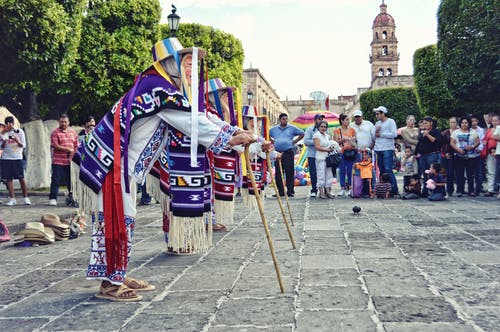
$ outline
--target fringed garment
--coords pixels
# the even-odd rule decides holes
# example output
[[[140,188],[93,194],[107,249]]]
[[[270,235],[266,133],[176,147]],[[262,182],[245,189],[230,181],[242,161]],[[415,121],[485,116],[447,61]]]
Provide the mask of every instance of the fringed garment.
[[[79,167],[71,167],[80,174],[71,178],[75,180],[74,194],[81,205],[82,210],[94,213],[91,258],[86,278],[106,280],[119,285],[125,276],[130,253],[131,236],[136,214],[134,182],[142,184],[160,155],[167,142],[167,130],[177,130],[189,136],[191,129],[191,107],[188,101],[169,81],[168,77],[161,76],[156,70],[150,69],[140,75],[133,87],[102,119],[88,138],[79,148],[73,160]],[[227,145],[236,128],[228,124],[216,126],[201,112],[197,117],[198,121],[198,143],[216,153],[220,153]],[[123,190],[114,190],[115,199],[121,199],[123,206],[122,217],[108,225],[107,212],[112,206],[104,201],[102,188],[107,175],[113,168],[121,173],[118,182],[113,179],[113,185],[118,185]],[[176,205],[183,214],[176,222],[184,225],[183,219],[199,219],[201,214],[181,206],[183,202],[191,203],[190,194],[176,188]],[[203,229],[190,229],[194,237],[201,237]],[[197,176],[187,179],[203,183],[204,179]],[[119,120],[114,127],[114,116],[117,111]],[[124,157],[115,163],[115,156],[120,156],[121,151]],[[126,246],[126,250],[118,249],[112,251],[108,248],[122,248]],[[175,181],[179,180],[180,174],[175,174]],[[109,262],[120,262],[110,267]],[[193,204],[195,211],[199,208],[198,204]],[[115,139],[113,133],[119,133]]]

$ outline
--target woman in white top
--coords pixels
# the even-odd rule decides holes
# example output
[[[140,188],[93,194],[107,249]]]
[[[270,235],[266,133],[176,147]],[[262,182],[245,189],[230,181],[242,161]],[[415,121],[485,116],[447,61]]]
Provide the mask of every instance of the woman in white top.
[[[328,124],[326,121],[321,121],[318,126],[318,131],[313,136],[313,140],[316,151],[315,157],[317,176],[317,184],[319,191],[319,198],[334,198],[334,196],[331,192],[331,186],[333,179],[333,175],[332,170],[328,167],[326,167],[326,158],[329,153],[340,150],[338,144],[332,140],[327,132]]]
[[[464,169],[467,177],[468,189],[468,196],[477,196],[480,186],[481,185],[476,183],[476,188],[474,185],[474,170],[479,167],[479,154],[476,150],[479,144],[479,136],[475,130],[471,129],[471,119],[464,117],[459,120],[459,129],[455,130],[451,135],[450,142],[451,147],[455,150],[455,161],[457,185],[457,197],[464,195],[465,180],[464,175]]]

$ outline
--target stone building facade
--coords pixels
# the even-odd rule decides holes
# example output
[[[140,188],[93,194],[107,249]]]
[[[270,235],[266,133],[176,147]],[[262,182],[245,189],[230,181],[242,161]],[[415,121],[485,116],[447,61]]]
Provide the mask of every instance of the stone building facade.
[[[252,92],[253,97],[249,104],[256,105],[260,115],[268,115],[271,124],[277,124],[278,122],[279,114],[284,113],[290,114],[289,113],[285,106],[279,99],[278,95],[258,69],[251,68],[243,70],[243,91],[242,95],[243,105],[249,105],[247,94],[248,91]]]

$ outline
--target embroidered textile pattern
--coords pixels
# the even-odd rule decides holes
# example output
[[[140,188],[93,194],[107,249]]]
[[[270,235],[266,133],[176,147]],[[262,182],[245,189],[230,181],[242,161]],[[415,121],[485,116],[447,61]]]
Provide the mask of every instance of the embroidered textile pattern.
[[[105,222],[103,212],[98,212],[97,219],[95,212],[92,216],[91,254],[89,266],[86,275],[88,279],[93,279],[108,280],[111,282],[123,282],[125,277],[125,270],[117,270],[108,275],[106,271],[107,267],[106,260],[106,251],[104,229]],[[134,232],[135,218],[129,216],[125,216],[125,220],[128,237],[128,255],[127,259],[130,259],[131,243]]]

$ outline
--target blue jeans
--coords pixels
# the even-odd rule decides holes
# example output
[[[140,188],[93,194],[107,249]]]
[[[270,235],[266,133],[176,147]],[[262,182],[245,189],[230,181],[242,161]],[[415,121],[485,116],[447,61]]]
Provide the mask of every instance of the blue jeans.
[[[427,182],[428,176],[424,171],[429,169],[431,164],[434,163],[438,163],[440,159],[440,152],[434,152],[436,153],[432,153],[425,155],[421,155],[420,159],[421,161],[419,167],[421,166],[422,168],[421,172],[423,172],[423,183]],[[422,192],[422,196],[428,196],[428,190],[424,184]]]
[[[311,182],[311,193],[316,193],[317,191],[317,180],[316,165],[316,161],[315,157],[308,157],[308,166]]]
[[[445,200],[445,198],[443,194],[441,193],[434,193],[432,194],[428,197],[429,201],[441,201]]]
[[[60,184],[61,185],[66,185],[68,189],[70,196],[72,192],[71,188],[70,165],[60,165],[52,164],[52,172],[50,190],[49,199],[57,199]]]
[[[352,170],[354,162],[355,161],[345,160],[343,154],[341,154],[341,161],[339,167],[340,187],[342,188],[346,188],[346,174],[347,176],[347,183],[350,188],[352,181]]]
[[[445,168],[446,172],[446,188],[447,194],[451,196],[452,195],[454,191],[455,171],[455,165],[453,157],[452,156],[449,160],[446,157],[442,159],[443,167]]]
[[[382,151],[375,151],[377,156],[377,161],[381,176],[384,172],[385,173],[389,174],[390,178],[391,186],[392,187],[391,192],[393,195],[398,194],[398,189],[396,179],[392,170],[393,165],[394,161],[394,150],[384,150]]]

